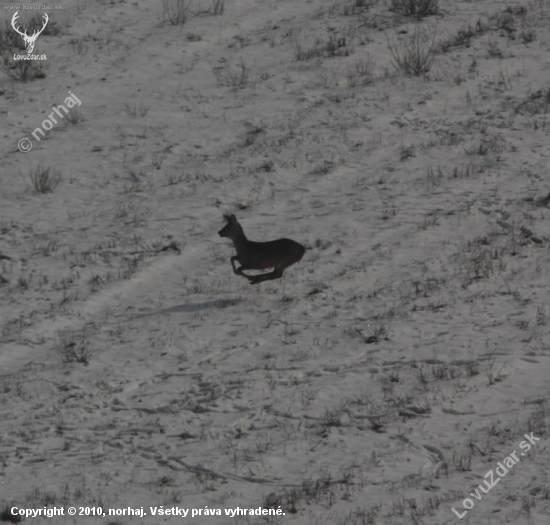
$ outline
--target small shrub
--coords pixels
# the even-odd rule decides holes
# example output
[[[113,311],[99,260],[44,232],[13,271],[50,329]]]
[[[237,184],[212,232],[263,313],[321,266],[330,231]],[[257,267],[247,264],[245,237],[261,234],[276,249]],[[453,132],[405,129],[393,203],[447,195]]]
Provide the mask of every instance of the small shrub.
[[[487,53],[489,58],[503,58],[503,53],[501,49],[499,48],[498,43],[494,40],[490,40],[488,43]]]
[[[481,35],[489,30],[489,26],[479,18],[474,27],[470,23],[461,25],[463,26],[454,34],[439,42],[439,49],[443,54],[454,48],[459,47],[470,47],[472,37]]]
[[[330,8],[328,12],[332,15],[349,16],[354,16],[358,15],[360,16],[370,9],[376,6],[381,0],[348,0],[349,3],[344,3],[343,5],[336,3]]]
[[[233,67],[228,64],[224,61],[222,66],[213,67],[213,72],[216,79],[219,84],[226,87],[229,87],[234,90],[246,88],[249,84],[250,80],[250,68],[246,65],[242,59],[241,59],[240,63]]]
[[[46,77],[44,67],[41,62],[37,62],[32,60],[14,60],[6,55],[4,58],[3,68],[7,75],[13,80],[23,82],[27,82],[38,79],[42,79]]]
[[[166,24],[175,25],[182,25],[186,23],[191,13],[190,11],[191,5],[191,0],[162,0],[162,9],[161,22],[164,26]]]
[[[471,465],[472,457],[471,453],[467,452],[460,453],[456,452],[452,454],[451,463],[455,468],[457,472],[467,472],[471,470]]]
[[[82,113],[76,108],[71,108],[66,116],[66,118],[67,122],[72,125],[76,125],[81,122],[84,121],[84,117]]]
[[[388,46],[392,56],[396,69],[402,70],[406,75],[413,76],[419,76],[428,73],[433,65],[435,58],[436,49],[435,38],[435,30],[432,30],[430,36],[425,28],[418,25],[414,29],[412,35],[404,41],[398,41],[396,36],[393,40],[388,38]]]
[[[13,514],[11,510],[14,505],[7,504],[0,509],[0,521],[12,523],[19,523],[22,521],[22,517],[19,515]]]
[[[317,40],[314,46],[305,50],[300,43],[296,41],[293,44],[296,60],[301,61],[307,61],[319,57],[323,57],[332,58],[340,56],[348,56],[352,53],[352,49],[346,45],[346,37],[336,37],[331,35],[328,41]]]
[[[545,114],[550,112],[550,87],[545,89],[540,89],[528,96],[526,100],[525,100],[516,107],[516,112],[526,114]]]
[[[470,156],[475,155],[479,155],[484,156],[493,153],[500,153],[505,150],[506,145],[504,141],[501,136],[495,135],[484,135],[477,144],[473,144],[473,145],[465,148],[465,153]]]
[[[346,75],[349,87],[365,86],[373,83],[375,79],[374,68],[374,61],[369,57],[355,62],[348,71]]]
[[[61,175],[59,171],[51,168],[52,167],[43,167],[39,165],[33,170],[31,170],[29,174],[32,185],[36,193],[45,194],[52,193],[59,184],[61,180]]]
[[[222,15],[224,13],[225,9],[225,0],[213,0],[210,11],[210,14],[214,16]]]
[[[219,16],[223,14],[225,10],[225,0],[212,0],[210,7],[204,8],[197,10],[192,13],[196,16]]]
[[[530,43],[536,40],[537,36],[537,35],[535,31],[531,29],[523,29],[520,34],[520,38],[521,38],[523,43],[526,44]]]
[[[26,29],[28,34],[31,35],[35,31],[39,31],[42,27],[44,23],[44,18],[43,14],[39,13],[34,13],[24,24],[24,30]],[[62,28],[58,22],[49,17],[48,22],[41,34],[47,36],[58,36],[62,35]]]
[[[11,26],[10,20],[3,20],[3,22],[0,22],[0,55],[14,48],[16,49],[23,50],[25,49],[25,44],[23,40],[20,35],[15,32]]]
[[[420,19],[421,18],[432,15],[437,15],[439,12],[439,0],[391,0],[391,10],[404,16],[414,16]]]
[[[470,360],[464,364],[466,371],[467,377],[473,377],[479,374],[479,366],[478,362],[474,360]]]
[[[145,117],[150,110],[150,106],[146,106],[141,101],[138,106],[137,104],[131,104],[125,103],[124,106],[126,112],[128,116],[135,117]]]
[[[511,36],[516,30],[516,23],[513,14],[505,11],[504,12],[495,14],[489,18],[491,25],[507,34],[507,36]]]
[[[185,35],[186,40],[194,42],[197,41],[201,41],[203,40],[202,36],[196,33],[195,33],[190,32]]]
[[[92,350],[89,346],[89,342],[84,331],[81,336],[72,336],[60,337],[60,342],[56,350],[57,353],[63,363],[70,363],[74,362],[86,365],[89,363],[92,354]]]
[[[69,40],[69,44],[71,45],[73,52],[77,55],[82,56],[87,54],[89,47],[85,44],[85,40],[82,38],[74,38]]]
[[[15,87],[15,85],[13,81],[12,81],[8,83],[6,82],[1,82],[0,85],[0,96],[2,96],[6,98],[7,99],[14,99],[17,93]],[[3,111],[7,114],[7,108]]]

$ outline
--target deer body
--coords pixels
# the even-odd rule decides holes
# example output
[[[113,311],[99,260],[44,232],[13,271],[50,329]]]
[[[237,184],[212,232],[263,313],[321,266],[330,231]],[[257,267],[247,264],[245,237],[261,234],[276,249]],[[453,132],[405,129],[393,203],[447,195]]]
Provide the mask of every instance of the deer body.
[[[234,273],[246,277],[252,285],[268,280],[281,278],[285,269],[300,260],[305,252],[305,247],[294,241],[286,238],[265,242],[254,242],[247,239],[242,228],[236,219],[234,215],[224,217],[227,221],[226,226],[218,232],[221,237],[226,237],[232,240],[237,254],[230,259]],[[244,273],[243,270],[262,270],[274,267],[273,272],[254,276],[250,276]],[[235,261],[242,265],[238,268],[235,267]]]

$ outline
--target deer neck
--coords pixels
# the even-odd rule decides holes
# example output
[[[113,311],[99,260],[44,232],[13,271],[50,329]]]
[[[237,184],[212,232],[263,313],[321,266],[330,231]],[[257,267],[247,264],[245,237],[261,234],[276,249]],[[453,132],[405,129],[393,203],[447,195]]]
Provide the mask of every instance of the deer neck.
[[[246,251],[246,245],[248,241],[242,229],[241,228],[233,240],[234,246],[236,250],[238,255],[244,254]]]

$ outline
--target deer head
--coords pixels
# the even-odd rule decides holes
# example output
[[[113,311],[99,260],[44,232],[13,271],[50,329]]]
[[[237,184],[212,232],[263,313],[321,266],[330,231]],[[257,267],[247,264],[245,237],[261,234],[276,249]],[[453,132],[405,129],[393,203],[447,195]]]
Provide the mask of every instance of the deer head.
[[[13,29],[22,37],[25,43],[26,50],[28,54],[32,53],[34,48],[35,42],[38,37],[44,30],[48,22],[49,18],[47,14],[44,14],[44,22],[42,28],[39,30],[35,30],[31,36],[27,35],[26,29],[24,33],[16,26],[16,21],[18,17],[18,11],[16,11],[12,18],[12,21],[11,21]]]

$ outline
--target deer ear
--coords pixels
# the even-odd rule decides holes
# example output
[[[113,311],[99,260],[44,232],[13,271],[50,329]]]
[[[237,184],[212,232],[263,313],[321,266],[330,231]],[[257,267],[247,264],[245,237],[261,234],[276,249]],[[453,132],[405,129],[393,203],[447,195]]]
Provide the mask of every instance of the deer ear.
[[[236,216],[232,214],[229,218],[229,220],[231,224],[235,224],[237,221]]]

